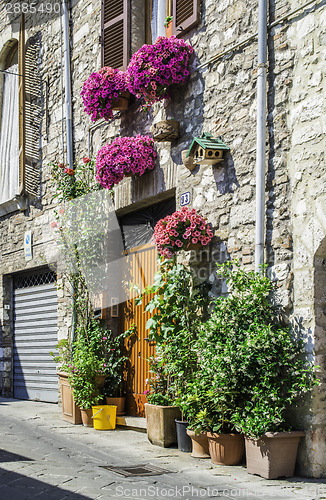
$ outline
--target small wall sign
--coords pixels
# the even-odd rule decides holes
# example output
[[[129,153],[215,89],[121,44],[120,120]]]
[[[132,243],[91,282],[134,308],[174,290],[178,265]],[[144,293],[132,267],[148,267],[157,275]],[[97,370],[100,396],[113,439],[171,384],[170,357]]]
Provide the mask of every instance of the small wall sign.
[[[26,231],[24,237],[24,248],[25,260],[28,261],[32,260],[32,232],[30,231]]]
[[[191,198],[190,192],[186,192],[186,193],[181,194],[180,199],[180,205],[183,206],[190,204]]]

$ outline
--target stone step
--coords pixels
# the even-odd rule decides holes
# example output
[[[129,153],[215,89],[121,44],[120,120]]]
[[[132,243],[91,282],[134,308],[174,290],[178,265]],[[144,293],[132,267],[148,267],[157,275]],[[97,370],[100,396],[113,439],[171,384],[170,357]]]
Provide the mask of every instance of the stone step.
[[[141,417],[129,416],[125,415],[127,416],[117,416],[116,422],[117,426],[120,426],[126,428],[135,430],[141,432],[147,432],[146,418]]]

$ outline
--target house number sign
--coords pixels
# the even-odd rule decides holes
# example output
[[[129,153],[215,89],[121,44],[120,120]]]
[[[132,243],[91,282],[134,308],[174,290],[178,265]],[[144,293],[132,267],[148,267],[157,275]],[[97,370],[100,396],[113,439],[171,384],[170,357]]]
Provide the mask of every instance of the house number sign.
[[[186,192],[186,193],[181,194],[180,199],[180,205],[183,206],[190,204],[191,198],[190,192]]]

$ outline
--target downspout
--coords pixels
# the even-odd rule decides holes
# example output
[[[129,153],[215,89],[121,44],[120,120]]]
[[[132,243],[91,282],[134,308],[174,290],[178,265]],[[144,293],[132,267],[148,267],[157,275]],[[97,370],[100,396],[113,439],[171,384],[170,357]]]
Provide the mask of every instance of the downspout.
[[[64,49],[64,58],[65,90],[66,123],[67,158],[67,162],[70,168],[73,168],[73,152],[72,129],[72,117],[71,94],[71,78],[70,55],[69,23],[70,0],[62,0],[63,18],[63,29],[64,35],[63,39]],[[75,294],[75,289],[72,283],[71,287],[72,317],[71,338],[73,342],[75,339],[75,329],[76,319],[75,302],[74,298]]]
[[[255,271],[261,273],[263,268],[259,267],[264,263],[265,217],[265,173],[266,139],[266,119],[267,101],[266,92],[267,86],[266,82],[267,78],[267,0],[258,0],[258,61],[257,84],[257,120],[256,165],[256,231],[255,254]]]
[[[64,48],[64,62],[65,84],[65,96],[66,118],[67,159],[69,168],[73,168],[73,153],[72,130],[72,117],[71,94],[71,83],[70,60],[70,51],[69,28],[69,16],[70,0],[62,0],[63,14]]]

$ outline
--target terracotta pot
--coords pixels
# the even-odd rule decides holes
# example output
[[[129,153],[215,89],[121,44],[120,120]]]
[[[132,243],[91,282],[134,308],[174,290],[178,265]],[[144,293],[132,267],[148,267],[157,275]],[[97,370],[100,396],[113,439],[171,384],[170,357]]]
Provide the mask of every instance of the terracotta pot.
[[[170,38],[173,34],[173,22],[171,21],[169,22],[167,27],[165,27],[165,34],[166,38]]]
[[[83,426],[88,427],[93,427],[92,410],[93,409],[80,409]]]
[[[63,420],[76,425],[82,423],[81,414],[79,407],[75,404],[71,387],[69,383],[68,378],[69,374],[65,372],[58,372],[59,381],[61,388],[62,410],[62,416]]]
[[[301,431],[295,431],[291,432],[286,432],[266,433],[258,439],[245,438],[247,463],[247,472],[251,474],[256,474],[268,479],[275,479],[279,477],[292,477],[294,473],[296,459],[298,447],[301,437],[305,437],[305,432]]]
[[[128,108],[129,104],[130,93],[127,91],[123,92],[122,92],[118,99],[113,101],[112,106],[112,110],[119,111],[124,110]]]
[[[162,406],[145,403],[145,412],[147,424],[147,434],[150,442],[155,445],[163,447],[167,447],[177,443],[177,439],[175,419],[181,419],[181,414],[179,408],[172,406]]]
[[[109,405],[113,405],[117,407],[117,411],[116,415],[118,416],[125,415],[125,402],[126,398],[124,397],[106,397],[106,404]]]
[[[187,433],[190,437],[192,441],[192,451],[191,456],[195,458],[210,458],[208,442],[207,434],[203,433],[196,435],[194,431],[187,429]]]
[[[244,436],[240,434],[227,434],[207,433],[209,447],[209,451],[211,459],[214,464],[231,465],[236,465],[240,463],[244,453]]]

